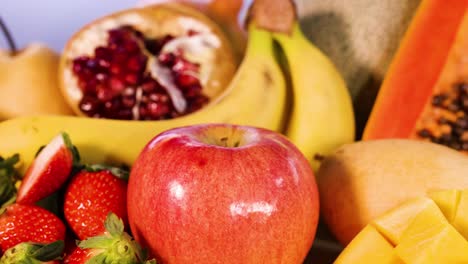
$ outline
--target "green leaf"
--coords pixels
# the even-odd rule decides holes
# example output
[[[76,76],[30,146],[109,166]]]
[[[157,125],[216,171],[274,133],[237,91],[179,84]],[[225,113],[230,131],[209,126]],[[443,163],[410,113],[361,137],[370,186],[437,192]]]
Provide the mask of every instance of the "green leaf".
[[[104,223],[106,231],[113,237],[121,237],[124,232],[124,225],[122,220],[115,214],[111,212],[111,213],[108,214],[106,219]]]
[[[16,194],[14,194],[11,198],[2,204],[0,208],[0,215],[4,213],[5,212],[7,207],[12,204],[16,201]]]
[[[106,170],[109,171],[116,177],[123,180],[128,180],[129,176],[129,169],[123,166],[122,167],[118,167],[101,164],[91,164],[93,165],[89,165],[85,166],[85,170],[89,172],[97,172]]]
[[[114,238],[110,237],[106,235],[101,235],[103,236],[96,236],[88,238],[82,241],[78,242],[78,246],[83,249],[105,249],[111,247],[114,242]]]
[[[20,158],[18,153],[17,153],[12,156],[6,159],[5,160],[2,156],[2,160],[0,162],[0,168],[8,168],[12,167],[17,163],[19,162]]]
[[[64,249],[64,242],[60,240],[59,241],[53,242],[49,244],[26,242],[20,243],[9,249],[5,251],[1,259],[0,258],[0,263],[5,264],[20,264],[32,264],[43,263],[48,262],[54,260],[60,260]]]
[[[67,147],[71,152],[73,156],[73,162],[74,166],[78,166],[79,168],[80,164],[81,158],[78,150],[76,146],[72,144],[72,142],[69,135],[65,132],[61,132],[62,137],[64,142]]]
[[[31,256],[38,260],[45,262],[48,261],[59,259],[63,252],[65,246],[64,241],[60,240],[56,241],[48,244],[42,245],[33,252],[32,252]]]
[[[2,157],[0,161],[0,205],[3,204],[16,194],[17,190],[15,184],[20,178],[19,173],[16,171],[15,166],[20,160],[19,154],[15,154],[5,159]]]

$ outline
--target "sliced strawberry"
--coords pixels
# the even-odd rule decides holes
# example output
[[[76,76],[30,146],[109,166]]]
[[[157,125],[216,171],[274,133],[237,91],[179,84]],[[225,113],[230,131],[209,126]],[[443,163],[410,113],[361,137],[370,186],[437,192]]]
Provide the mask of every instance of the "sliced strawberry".
[[[59,259],[61,259],[64,247],[64,242],[60,240],[47,244],[37,243],[26,243],[28,242],[21,243],[7,250],[4,254],[0,259],[0,263],[25,263],[38,264],[42,263],[53,264],[60,264]]]
[[[5,211],[0,215],[0,248],[1,252],[5,252],[8,249],[13,247],[18,244],[23,242],[46,243],[50,243],[59,240],[64,240],[65,236],[65,225],[59,218],[52,213],[38,206],[32,205],[11,204],[4,208]]]
[[[117,215],[110,213],[101,225],[105,227],[104,231],[101,235],[90,237],[85,240],[79,242],[77,247],[71,254],[66,256],[63,263],[66,264],[102,263],[116,263],[137,264],[141,263],[156,264],[156,260],[146,260],[146,257],[138,243],[128,234],[124,230],[124,223]]]
[[[27,204],[33,204],[39,200],[44,198],[50,195],[56,191],[65,183],[71,172],[74,164],[78,163],[79,157],[77,152],[66,133],[61,133],[53,138],[51,142],[42,149],[40,151],[28,169],[18,191],[17,199],[16,203]]]
[[[128,171],[115,168],[96,166],[92,166],[84,169],[73,176],[65,192],[64,203],[64,215],[69,225],[78,237],[81,240],[104,233],[104,228],[103,223],[107,215],[111,212],[115,213],[119,218],[122,218],[126,226],[128,224],[126,207],[127,195],[127,187]]]

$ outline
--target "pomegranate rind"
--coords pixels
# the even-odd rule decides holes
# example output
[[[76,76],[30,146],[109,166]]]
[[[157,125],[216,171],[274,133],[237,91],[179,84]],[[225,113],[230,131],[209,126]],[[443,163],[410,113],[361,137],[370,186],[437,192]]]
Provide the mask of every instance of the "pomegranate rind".
[[[167,35],[179,36],[184,35],[191,30],[215,35],[220,44],[214,50],[214,54],[208,62],[202,64],[204,74],[200,79],[203,89],[203,94],[210,98],[215,98],[225,90],[231,80],[236,70],[236,63],[235,52],[221,28],[204,14],[189,6],[177,3],[166,3],[139,8],[135,8],[122,11],[100,18],[86,25],[73,35],[67,43],[61,57],[59,72],[59,79],[61,90],[67,102],[76,114],[80,116],[86,116],[79,108],[79,103],[84,94],[78,85],[78,81],[72,70],[72,63],[75,58],[82,56],[93,56],[94,50],[97,46],[105,45],[108,31],[124,25],[128,25],[143,33],[148,38],[161,38]]]

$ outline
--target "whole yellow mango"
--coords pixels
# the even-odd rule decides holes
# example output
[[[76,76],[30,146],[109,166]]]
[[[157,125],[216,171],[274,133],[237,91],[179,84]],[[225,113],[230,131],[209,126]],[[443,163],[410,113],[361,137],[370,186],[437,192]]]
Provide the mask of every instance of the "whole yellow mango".
[[[325,158],[317,174],[317,180],[320,192],[321,210],[322,217],[338,240],[344,245],[348,244],[358,232],[374,219],[411,198],[427,196],[428,191],[442,189],[463,189],[468,188],[468,157],[449,148],[437,144],[405,139],[382,139],[384,140],[364,141],[344,145],[333,154]]]

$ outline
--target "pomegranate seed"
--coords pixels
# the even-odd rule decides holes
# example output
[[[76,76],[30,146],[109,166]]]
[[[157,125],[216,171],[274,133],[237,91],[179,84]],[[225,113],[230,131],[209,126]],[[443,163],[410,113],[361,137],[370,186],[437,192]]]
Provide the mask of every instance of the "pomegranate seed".
[[[95,57],[99,59],[110,61],[112,57],[112,52],[109,48],[103,47],[99,47],[95,49]]]
[[[118,110],[120,108],[121,104],[119,98],[115,98],[110,101],[105,102],[104,105],[105,110]]]
[[[107,89],[98,89],[97,92],[97,98],[101,101],[107,101],[111,100],[115,95],[116,97],[116,93],[111,90]]]
[[[124,89],[122,93],[123,96],[133,96],[135,93],[135,89],[131,87],[128,87]]]
[[[116,75],[120,74],[123,71],[121,66],[117,64],[112,64],[110,67],[110,72],[115,75]]]
[[[83,57],[79,57],[73,61],[73,64],[72,69],[73,73],[78,74],[76,75],[81,75],[81,74],[86,67],[86,62],[89,58],[84,56]]]
[[[198,72],[199,66],[198,64],[191,63],[188,61],[180,57],[175,58],[175,62],[172,67],[173,71],[177,73],[181,73],[185,71],[187,71]]]
[[[80,110],[89,115],[92,115],[98,112],[100,107],[100,101],[93,97],[85,96],[81,99],[79,106]]]
[[[172,53],[163,53],[158,56],[158,61],[162,64],[166,66],[171,67],[175,62],[176,58],[174,54]]]
[[[129,109],[121,109],[117,112],[116,117],[118,119],[127,120],[131,120],[133,115],[132,111]]]
[[[168,108],[167,104],[162,104],[155,102],[149,102],[147,105],[148,113],[152,116],[157,118],[157,117],[165,115],[170,112],[169,106]]]
[[[199,81],[198,78],[197,78],[191,74],[187,74],[183,73],[181,74],[177,74],[176,78],[176,83],[183,88],[194,85],[199,85]]]
[[[107,80],[109,76],[105,73],[98,73],[97,75],[96,73],[95,79],[98,81],[103,82]]]
[[[143,105],[140,105],[138,109],[140,117],[140,118],[144,118],[143,119],[147,117],[149,117],[148,112],[148,111],[145,106],[146,105],[141,104]]]
[[[165,94],[157,93],[153,93],[149,95],[149,97],[150,101],[164,103],[168,103],[169,101],[169,96]]]
[[[146,65],[147,59],[145,56],[140,55],[138,56],[134,56],[130,58],[127,65],[127,69],[134,72],[140,72],[144,69]]]
[[[118,93],[125,89],[125,83],[119,79],[118,79],[115,77],[111,77],[111,80],[110,78],[109,83],[110,89]]]
[[[134,106],[136,102],[136,99],[134,97],[124,96],[122,99],[122,103],[124,107],[129,108],[135,107]]]
[[[156,90],[156,89],[159,86],[157,82],[151,79],[146,81],[141,85],[143,92],[150,93]]]
[[[122,49],[126,51],[124,52],[131,53],[135,53],[140,51],[140,47],[139,47],[138,43],[132,40],[130,41],[126,41],[123,46]]]
[[[139,75],[134,73],[129,73],[131,74],[126,74],[125,77],[125,82],[129,85],[136,85],[140,82],[140,78],[141,79]]]

